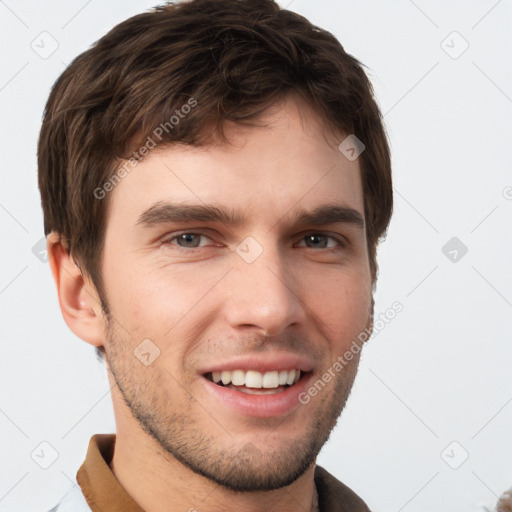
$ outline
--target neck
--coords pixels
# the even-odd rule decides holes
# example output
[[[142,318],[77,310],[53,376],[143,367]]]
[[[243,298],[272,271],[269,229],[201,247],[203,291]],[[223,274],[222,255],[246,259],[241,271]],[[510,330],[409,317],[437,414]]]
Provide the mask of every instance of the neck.
[[[246,512],[302,512],[306,511],[319,512],[318,498],[314,481],[314,464],[293,483],[283,488],[270,491],[248,492],[236,492],[221,486],[193,472],[167,453],[163,453],[159,445],[144,433],[140,433],[141,439],[134,440],[132,435],[125,437],[118,430],[114,454],[109,466],[125,490],[140,507],[147,512],[166,512],[174,510],[221,512],[227,510],[242,510]]]

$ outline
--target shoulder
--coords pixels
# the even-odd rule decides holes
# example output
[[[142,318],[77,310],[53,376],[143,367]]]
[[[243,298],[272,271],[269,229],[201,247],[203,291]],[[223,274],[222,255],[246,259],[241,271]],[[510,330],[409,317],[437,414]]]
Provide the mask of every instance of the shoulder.
[[[370,512],[370,510],[364,501],[353,491],[323,468],[317,465],[315,468],[315,483],[317,488],[319,503],[319,507],[322,512],[325,510],[330,512],[350,510],[352,512]]]
[[[92,512],[86,501],[78,485],[74,485],[56,505],[51,509],[47,512]]]

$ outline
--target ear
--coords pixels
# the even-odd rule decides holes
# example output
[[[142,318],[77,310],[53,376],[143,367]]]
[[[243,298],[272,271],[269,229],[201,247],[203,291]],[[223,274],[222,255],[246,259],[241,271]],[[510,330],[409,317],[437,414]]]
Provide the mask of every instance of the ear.
[[[60,307],[65,321],[68,326],[75,335],[94,346],[104,346],[104,320],[99,296],[89,279],[85,279],[80,270],[69,253],[67,244],[55,231],[47,235],[47,254],[54,280],[56,284]]]
[[[369,315],[367,324],[366,328],[369,333],[368,339],[367,342],[369,340],[373,332],[374,324],[374,311],[375,303],[373,295],[372,294],[372,299],[369,311]]]

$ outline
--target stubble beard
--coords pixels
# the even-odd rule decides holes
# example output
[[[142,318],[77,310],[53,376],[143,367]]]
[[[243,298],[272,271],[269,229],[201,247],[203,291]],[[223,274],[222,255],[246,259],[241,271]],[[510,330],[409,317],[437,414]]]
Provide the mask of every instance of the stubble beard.
[[[150,368],[144,367],[127,347],[132,347],[132,343],[117,339],[112,321],[108,321],[108,342],[105,355],[108,369],[114,380],[124,403],[144,431],[160,445],[163,457],[175,459],[192,471],[232,491],[243,492],[271,491],[290,485],[311,467],[322,447],[326,443],[344,408],[351,391],[360,358],[354,358],[337,377],[333,390],[324,389],[307,404],[298,407],[311,407],[309,416],[313,419],[306,431],[293,439],[286,438],[286,426],[274,423],[268,435],[281,435],[283,441],[277,450],[268,451],[249,442],[235,448],[236,439],[229,435],[229,424],[221,417],[210,417],[203,407],[189,395],[188,402],[197,411],[196,415],[183,407],[180,411],[172,410],[172,396],[165,392],[167,386],[162,383],[162,367],[156,364]],[[219,430],[220,423],[222,432],[227,431],[225,445],[221,446],[212,431]],[[202,428],[195,416],[203,413],[211,425]],[[177,383],[174,389],[181,394],[187,392]],[[147,369],[151,371],[150,377],[143,376]],[[321,377],[318,373],[312,382]],[[211,410],[210,405],[206,404],[206,409]]]

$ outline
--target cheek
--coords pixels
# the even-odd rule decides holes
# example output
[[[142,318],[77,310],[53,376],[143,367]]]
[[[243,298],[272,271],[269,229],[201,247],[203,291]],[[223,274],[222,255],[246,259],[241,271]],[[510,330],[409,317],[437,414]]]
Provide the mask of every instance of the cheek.
[[[186,319],[196,316],[209,301],[204,300],[216,285],[226,270],[212,265],[200,270],[197,264],[185,265],[181,268],[169,266],[162,268],[158,266],[149,271],[142,265],[135,264],[130,265],[130,271],[117,269],[116,273],[110,280],[108,285],[111,292],[113,314],[117,313],[116,317],[133,336],[158,340],[162,342],[180,332],[190,323]]]
[[[304,283],[305,288],[304,301],[308,307],[313,313],[326,337],[331,340],[333,345],[339,345],[341,350],[347,346],[367,327],[372,299],[371,286],[367,274],[361,273],[348,273],[344,275],[325,279],[321,287],[312,285],[316,280],[316,278]]]

